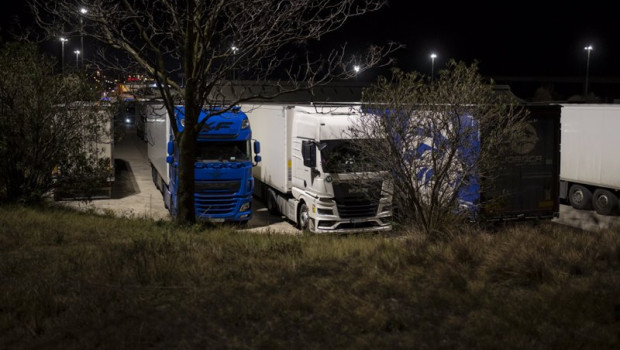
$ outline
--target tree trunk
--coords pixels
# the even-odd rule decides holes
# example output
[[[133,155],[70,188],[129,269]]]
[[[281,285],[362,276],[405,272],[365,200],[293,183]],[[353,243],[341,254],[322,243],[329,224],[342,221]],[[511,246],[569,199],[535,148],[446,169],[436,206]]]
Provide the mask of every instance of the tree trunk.
[[[196,222],[194,197],[195,187],[195,168],[194,170],[197,131],[196,133],[195,129],[198,113],[193,103],[186,103],[185,108],[185,126],[178,143],[179,149],[179,170],[177,200],[177,209],[176,224],[192,224]]]

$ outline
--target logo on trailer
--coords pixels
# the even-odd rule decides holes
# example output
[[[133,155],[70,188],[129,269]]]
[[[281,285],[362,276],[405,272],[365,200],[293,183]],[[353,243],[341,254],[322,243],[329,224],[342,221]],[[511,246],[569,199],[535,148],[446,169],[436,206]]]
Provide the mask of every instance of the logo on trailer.
[[[524,128],[523,132],[517,140],[513,141],[511,147],[514,152],[522,155],[527,154],[534,150],[539,139],[536,130],[534,126],[529,124]]]

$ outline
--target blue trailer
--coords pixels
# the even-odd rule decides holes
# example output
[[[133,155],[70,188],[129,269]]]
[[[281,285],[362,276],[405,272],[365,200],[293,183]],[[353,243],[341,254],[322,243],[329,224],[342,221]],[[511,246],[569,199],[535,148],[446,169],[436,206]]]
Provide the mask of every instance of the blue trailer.
[[[407,141],[418,146],[414,149],[403,147],[403,159],[410,159],[410,165],[419,183],[424,185],[433,183],[437,163],[443,171],[448,161],[451,166],[446,187],[441,189],[441,196],[435,199],[439,201],[452,197],[457,189],[456,197],[458,208],[473,221],[496,221],[528,219],[551,219],[559,216],[560,119],[560,106],[548,104],[527,103],[523,106],[529,111],[523,135],[510,143],[490,171],[481,178],[475,170],[482,143],[486,135],[480,130],[478,120],[473,115],[462,115],[452,123],[462,129],[459,136],[461,144],[453,158],[443,157],[453,145],[443,131],[435,133],[427,131],[428,126],[419,129],[414,142]],[[431,186],[419,186],[422,191],[428,190],[430,196]],[[410,116],[405,113],[406,117],[397,120],[411,122]],[[398,140],[404,136],[395,131],[393,136]],[[420,112],[419,121],[424,121],[427,116]],[[471,170],[465,172],[458,167]]]
[[[249,121],[245,114],[236,108],[229,111],[203,110],[199,117],[199,123],[208,117],[205,126],[199,134],[197,141],[195,167],[195,194],[194,194],[196,217],[198,221],[247,223],[252,218],[252,195],[254,188],[252,173],[253,162],[252,154],[261,152],[258,141],[252,142],[252,133]],[[173,134],[168,114],[163,104],[148,104],[146,116],[146,135],[148,146],[148,156],[152,169],[153,181],[163,196],[165,205],[174,217],[177,213],[177,201],[179,149]],[[185,107],[179,105],[175,110],[174,120],[177,124],[178,130],[183,132]],[[261,156],[255,155],[254,161],[259,162]]]

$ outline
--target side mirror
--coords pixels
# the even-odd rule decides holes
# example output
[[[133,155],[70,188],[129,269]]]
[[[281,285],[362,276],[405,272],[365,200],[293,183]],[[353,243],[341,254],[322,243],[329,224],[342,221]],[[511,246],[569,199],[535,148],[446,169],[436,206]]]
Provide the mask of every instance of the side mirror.
[[[312,168],[316,167],[316,146],[314,142],[310,141],[302,141],[302,155],[304,167],[305,166]]]
[[[257,140],[255,140],[254,143],[254,152],[255,154],[259,154],[260,152],[260,142]]]
[[[169,141],[167,145],[167,151],[169,155],[172,155],[174,152],[174,146],[173,141]]]
[[[255,155],[254,160],[255,163],[257,163],[261,162],[262,158],[260,155]]]
[[[170,155],[166,157],[166,161],[168,164],[172,164],[174,160],[174,157]]]

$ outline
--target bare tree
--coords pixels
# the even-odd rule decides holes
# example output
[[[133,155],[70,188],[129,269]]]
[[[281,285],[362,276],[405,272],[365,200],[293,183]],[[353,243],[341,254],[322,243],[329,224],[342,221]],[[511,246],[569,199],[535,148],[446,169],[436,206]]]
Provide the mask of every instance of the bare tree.
[[[470,66],[452,61],[439,74],[439,78],[430,82],[416,72],[410,73],[395,70],[390,78],[380,78],[376,84],[365,91],[364,102],[369,116],[350,131],[359,140],[383,139],[381,143],[358,142],[363,154],[379,168],[387,170],[386,175],[393,179],[393,196],[397,209],[397,219],[404,223],[411,223],[428,233],[442,232],[465,214],[470,215],[480,208],[480,185],[482,180],[491,185],[495,170],[502,165],[498,161],[511,140],[523,131],[525,112],[512,94],[504,94],[495,92],[492,82],[487,82],[479,75],[476,62]]]
[[[86,1],[75,0],[32,0],[32,7],[39,23],[53,34],[70,29],[78,35],[87,35],[110,47],[126,54],[128,59],[156,80],[170,117],[174,117],[175,96],[180,96],[185,108],[185,125],[183,133],[172,123],[175,138],[180,150],[177,223],[190,223],[195,221],[194,202],[194,157],[197,132],[208,126],[206,119],[198,123],[200,111],[218,104],[221,114],[241,102],[257,97],[270,98],[289,92],[312,88],[336,78],[347,78],[353,75],[353,64],[358,65],[362,71],[378,63],[398,46],[392,44],[384,48],[372,47],[365,53],[356,57],[347,56],[344,45],[321,56],[312,56],[307,49],[307,45],[342,27],[347,20],[381,8],[383,1],[379,0],[126,0],[119,1],[103,0]],[[224,103],[210,98],[223,82],[232,78],[234,74],[256,82],[278,79],[277,88],[267,95],[240,90],[238,96]],[[183,78],[183,86],[176,79],[180,74]],[[81,7],[87,9],[82,13],[78,12]]]
[[[88,198],[97,185],[105,184],[108,177],[113,170],[110,157],[105,158],[102,149],[111,135],[106,127],[111,120],[111,113],[107,113],[92,93],[92,86],[82,76],[75,74],[54,74],[54,61],[38,52],[34,44],[10,43],[0,49],[0,199],[4,201],[37,202],[62,183],[84,198]],[[62,176],[53,177],[54,172]]]

